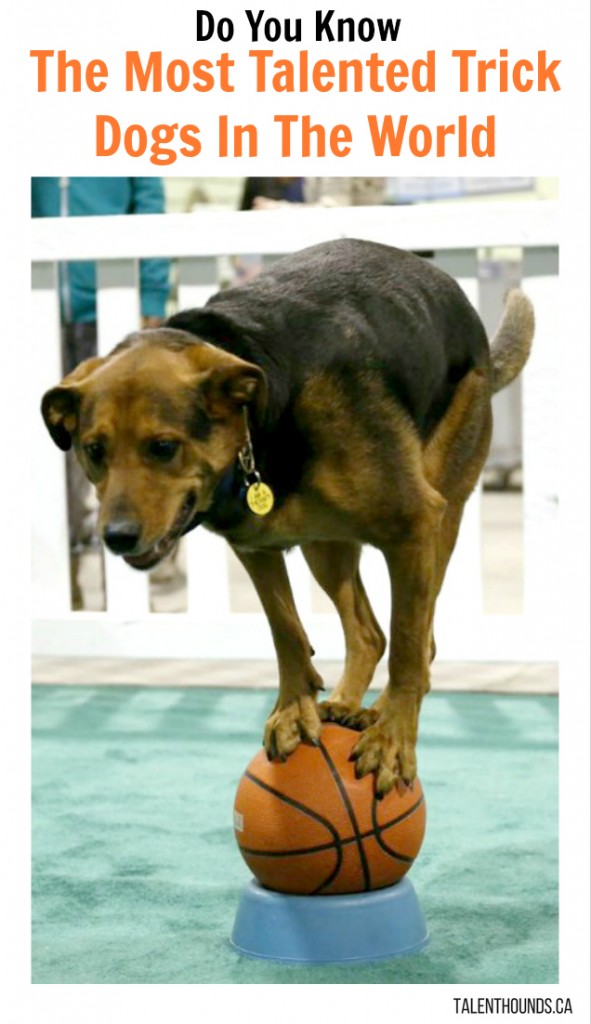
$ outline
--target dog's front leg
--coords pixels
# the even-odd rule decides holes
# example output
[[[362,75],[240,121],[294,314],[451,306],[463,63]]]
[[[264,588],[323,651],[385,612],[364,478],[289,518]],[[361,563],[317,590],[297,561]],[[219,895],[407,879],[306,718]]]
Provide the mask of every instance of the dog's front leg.
[[[311,663],[312,649],[297,613],[283,555],[277,551],[237,551],[236,554],[248,572],[254,584],[269,622],[277,655],[279,672],[279,698],[265,726],[264,745],[269,758],[285,758],[292,753],[302,739],[318,743],[321,725],[316,703],[316,692],[324,688],[322,680]]]
[[[433,616],[437,589],[437,549],[441,515],[446,503],[438,496],[439,501],[424,511],[423,520],[406,540],[383,548],[391,578],[392,596],[392,614],[388,685],[371,709],[360,712],[357,726],[365,729],[353,752],[358,776],[376,772],[376,795],[382,796],[398,783],[411,783],[417,773],[416,752],[419,712],[423,696],[429,689],[429,671],[431,656]]]

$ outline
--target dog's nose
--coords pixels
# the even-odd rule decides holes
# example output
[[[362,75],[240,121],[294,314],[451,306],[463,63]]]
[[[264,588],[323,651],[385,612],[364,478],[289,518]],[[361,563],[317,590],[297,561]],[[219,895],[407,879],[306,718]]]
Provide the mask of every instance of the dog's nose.
[[[131,554],[137,546],[141,532],[141,528],[140,524],[134,521],[126,520],[122,520],[112,522],[106,525],[103,531],[103,538],[105,545],[116,555]]]

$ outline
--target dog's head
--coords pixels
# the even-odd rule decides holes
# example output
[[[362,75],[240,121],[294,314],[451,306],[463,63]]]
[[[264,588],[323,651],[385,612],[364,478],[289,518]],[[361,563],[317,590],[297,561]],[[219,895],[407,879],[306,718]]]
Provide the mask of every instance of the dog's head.
[[[262,370],[182,331],[163,328],[132,334],[107,357],[87,360],[42,398],[42,414],[53,440],[65,452],[73,446],[86,475],[95,486],[100,503],[99,529],[106,546],[136,568],[149,569],[169,553],[194,519],[210,507],[216,486],[233,462],[245,441],[244,406],[249,407],[254,422],[262,416],[266,399],[266,383]]]

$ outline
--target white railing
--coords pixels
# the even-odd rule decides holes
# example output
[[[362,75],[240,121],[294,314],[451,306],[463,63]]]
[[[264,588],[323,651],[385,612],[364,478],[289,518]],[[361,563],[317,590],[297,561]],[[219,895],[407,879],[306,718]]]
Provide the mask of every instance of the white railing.
[[[59,305],[56,284],[58,261],[91,258],[98,262],[98,347],[103,355],[138,323],[137,259],[144,257],[170,257],[176,261],[179,309],[202,304],[218,287],[219,256],[259,253],[269,259],[319,241],[346,236],[362,237],[410,249],[435,251],[435,260],[457,278],[474,305],[478,306],[477,256],[481,248],[506,247],[522,249],[523,287],[535,304],[537,327],[533,353],[523,377],[524,555],[524,612],[517,616],[483,614],[479,492],[470,500],[437,611],[438,657],[448,660],[554,660],[558,657],[557,599],[558,357],[560,312],[558,269],[558,208],[554,202],[503,202],[399,208],[389,207],[285,210],[261,213],[207,212],[183,215],[32,220],[33,291],[30,343],[33,348],[32,414],[37,427],[33,434],[33,654],[63,656],[219,658],[266,658],[274,655],[264,614],[232,612],[226,543],[199,528],[187,537],[188,604],[186,613],[150,613],[147,578],[108,554],[105,559],[106,612],[71,612],[64,457],[49,440],[38,411],[41,394],[60,379]],[[337,616],[313,611],[310,577],[299,551],[287,557],[299,609],[319,657],[340,658],[343,644]],[[386,625],[389,615],[389,588],[380,553],[367,549],[363,559],[363,576],[378,617]]]

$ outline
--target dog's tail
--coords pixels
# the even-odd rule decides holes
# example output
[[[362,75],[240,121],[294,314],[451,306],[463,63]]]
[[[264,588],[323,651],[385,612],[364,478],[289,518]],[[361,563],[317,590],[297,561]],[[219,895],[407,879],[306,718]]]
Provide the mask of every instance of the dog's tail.
[[[535,326],[533,306],[525,294],[517,289],[513,289],[508,294],[502,319],[491,343],[492,383],[493,394],[506,387],[520,373],[529,357]]]

